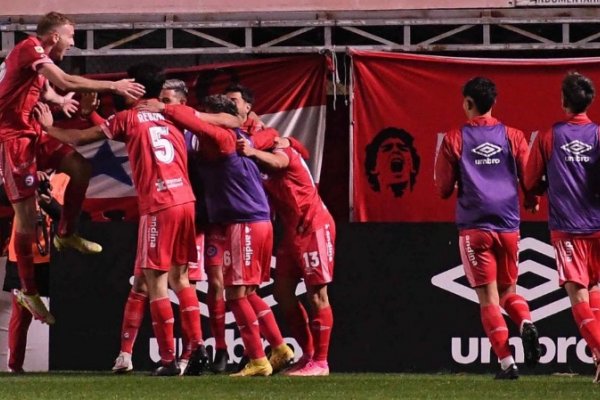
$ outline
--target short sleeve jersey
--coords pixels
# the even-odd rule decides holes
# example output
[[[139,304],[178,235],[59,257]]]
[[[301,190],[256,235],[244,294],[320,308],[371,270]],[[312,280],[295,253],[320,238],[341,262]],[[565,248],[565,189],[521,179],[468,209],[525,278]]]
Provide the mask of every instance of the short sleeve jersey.
[[[187,151],[183,133],[178,129],[160,113],[140,112],[136,110],[124,110],[110,117],[101,126],[106,136],[111,139],[124,142],[126,145],[133,174],[133,178],[138,194],[140,215],[144,215],[195,200],[187,173]]]
[[[39,100],[45,83],[45,78],[37,72],[41,64],[53,63],[44,50],[38,38],[32,36],[17,44],[0,66],[0,142],[24,135],[36,133],[31,116],[33,108]]]

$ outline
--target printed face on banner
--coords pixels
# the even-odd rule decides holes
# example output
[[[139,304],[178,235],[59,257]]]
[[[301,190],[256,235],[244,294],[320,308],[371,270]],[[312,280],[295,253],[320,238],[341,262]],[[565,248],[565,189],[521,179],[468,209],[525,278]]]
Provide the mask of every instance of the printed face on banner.
[[[413,144],[414,139],[411,134],[400,128],[391,127],[380,131],[366,147],[365,170],[370,187],[373,191],[401,198],[407,191],[411,192],[416,182],[420,164],[420,158],[416,149]]]

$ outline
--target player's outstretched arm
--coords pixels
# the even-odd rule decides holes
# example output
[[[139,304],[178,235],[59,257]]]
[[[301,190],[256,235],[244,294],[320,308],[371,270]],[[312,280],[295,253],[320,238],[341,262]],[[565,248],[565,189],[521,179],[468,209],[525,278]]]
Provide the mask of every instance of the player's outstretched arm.
[[[175,105],[175,112],[178,108],[187,110],[185,113],[189,115],[193,114],[204,122],[226,128],[233,129],[238,128],[242,126],[242,121],[240,117],[235,116],[225,113],[217,113],[213,114],[209,113],[199,112],[187,106],[181,105]],[[161,102],[156,99],[149,99],[140,102],[135,108],[141,111],[164,113],[167,115],[174,110],[167,110],[166,104]],[[176,112],[176,117],[182,114]]]
[[[50,85],[47,79],[45,83],[45,88],[43,98],[46,101],[60,106],[62,111],[66,116],[70,118],[73,114],[77,112],[79,102],[73,99],[74,92],[70,92],[64,96],[59,95]]]
[[[33,111],[34,115],[46,132],[51,136],[65,143],[71,144],[76,146],[91,143],[106,138],[105,134],[100,126],[95,126],[84,130],[70,129],[62,129],[53,126],[53,120],[51,112],[48,106],[43,103],[38,103]]]
[[[140,98],[145,92],[144,88],[140,83],[135,83],[133,79],[124,79],[117,81],[94,80],[74,75],[67,74],[55,64],[47,63],[40,66],[39,73],[46,77],[51,83],[65,91],[73,91],[86,92],[90,91],[101,92],[112,92],[122,96],[129,97],[136,99]]]

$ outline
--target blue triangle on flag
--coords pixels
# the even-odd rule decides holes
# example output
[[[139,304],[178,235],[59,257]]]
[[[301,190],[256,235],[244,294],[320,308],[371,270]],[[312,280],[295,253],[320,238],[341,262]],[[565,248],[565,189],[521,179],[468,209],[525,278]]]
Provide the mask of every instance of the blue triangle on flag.
[[[133,187],[133,185],[131,178],[125,170],[123,164],[128,161],[128,157],[124,156],[116,156],[113,151],[108,141],[105,141],[98,149],[95,155],[89,159],[92,165],[92,177],[100,175],[106,175],[118,181]]]

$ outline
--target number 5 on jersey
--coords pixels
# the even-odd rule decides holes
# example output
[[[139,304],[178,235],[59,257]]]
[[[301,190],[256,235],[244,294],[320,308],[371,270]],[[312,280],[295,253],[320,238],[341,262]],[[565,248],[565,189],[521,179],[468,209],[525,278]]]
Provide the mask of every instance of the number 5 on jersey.
[[[168,137],[170,133],[169,132],[168,127],[158,126],[154,126],[149,128],[149,132],[152,146],[154,153],[158,161],[167,164],[172,162],[174,158],[175,154],[173,144],[165,137]]]

